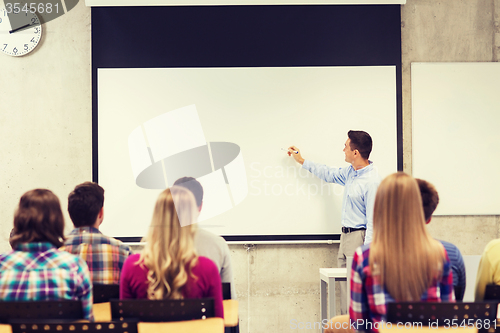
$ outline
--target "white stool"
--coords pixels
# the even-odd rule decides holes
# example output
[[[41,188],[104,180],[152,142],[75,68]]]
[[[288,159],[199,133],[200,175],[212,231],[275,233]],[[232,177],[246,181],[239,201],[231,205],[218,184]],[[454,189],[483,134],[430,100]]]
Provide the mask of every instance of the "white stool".
[[[329,320],[331,318],[336,315],[336,304],[335,281],[347,281],[346,274],[347,276],[347,268],[320,268],[320,291],[321,313],[321,323],[325,319]]]
[[[349,256],[346,259],[346,268],[320,268],[320,293],[321,315],[321,322],[325,319],[329,320],[336,315],[336,305],[335,282],[338,281],[348,281],[347,272],[351,270],[353,257]],[[350,301],[350,281],[347,282],[347,297],[346,301],[347,305],[347,309],[349,309]],[[349,278],[350,280],[350,273]]]

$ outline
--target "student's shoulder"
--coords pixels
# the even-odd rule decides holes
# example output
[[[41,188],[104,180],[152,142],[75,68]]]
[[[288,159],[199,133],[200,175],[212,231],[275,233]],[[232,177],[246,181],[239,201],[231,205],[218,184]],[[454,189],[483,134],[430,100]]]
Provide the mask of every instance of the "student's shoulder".
[[[124,271],[134,272],[137,270],[147,270],[143,264],[138,264],[141,259],[140,257],[140,253],[135,253],[137,254],[132,254],[130,255],[124,260],[122,270],[122,275]]]
[[[116,244],[116,246],[120,248],[121,251],[130,253],[131,254],[132,252],[131,247],[119,240],[115,238],[112,238],[114,244]]]
[[[484,250],[485,253],[492,252],[500,252],[500,239],[495,239],[491,241],[486,245],[486,246]]]
[[[140,253],[135,253],[137,254],[131,254],[130,257],[129,255],[125,261],[124,265],[135,265],[140,259]]]
[[[197,231],[197,236],[199,240],[200,241],[204,243],[208,243],[216,244],[220,246],[227,246],[227,244],[224,238],[211,232],[201,228],[200,227]]]
[[[101,234],[101,238],[103,242],[120,249],[120,251],[125,252],[132,253],[132,252],[129,246],[124,243],[120,240],[113,237],[107,236],[103,234]]]
[[[51,254],[46,257],[51,259],[46,262],[50,262],[50,266],[53,268],[57,267],[72,270],[76,270],[81,271],[88,268],[87,264],[85,260],[79,256],[66,251],[61,249],[52,249]]]
[[[207,230],[202,228],[198,228],[196,232],[197,232],[199,238],[200,237],[205,238],[213,240],[217,240],[222,239],[222,237],[211,232]]]
[[[216,265],[212,260],[207,257],[201,256],[198,257],[198,262],[195,269],[207,272],[214,272],[217,274],[219,274],[218,269]]]
[[[355,251],[354,255],[357,261],[357,264],[362,265],[366,265],[369,259],[370,248],[370,244],[365,244],[360,246],[355,250]]]
[[[17,252],[21,252],[20,251],[10,250],[6,252],[0,254],[0,261],[6,260],[7,259],[16,255]]]
[[[79,236],[79,235],[74,232],[74,229],[73,231],[65,236],[65,238],[63,246],[73,246],[78,245],[82,243],[82,241]]]
[[[443,245],[448,254],[448,256],[455,255],[460,255],[461,257],[461,253],[457,246],[449,242],[441,240],[438,241]]]

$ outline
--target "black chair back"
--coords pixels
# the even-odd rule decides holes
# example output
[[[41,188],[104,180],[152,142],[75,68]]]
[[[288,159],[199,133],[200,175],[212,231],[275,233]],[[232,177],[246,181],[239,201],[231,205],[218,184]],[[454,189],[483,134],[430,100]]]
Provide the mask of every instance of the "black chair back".
[[[65,332],[80,333],[89,333],[93,332],[100,333],[108,333],[106,332],[115,333],[137,333],[137,322],[128,321],[126,322],[112,322],[90,323],[65,323],[61,322],[47,323],[40,322],[36,323],[11,323],[12,333],[41,333],[39,332],[50,333],[52,332],[57,333]]]
[[[226,282],[222,283],[222,286],[223,300],[226,300],[231,299],[231,284]]]
[[[110,300],[111,305],[112,319],[120,321],[131,319],[147,322],[158,322],[179,321],[210,318],[215,316],[214,303],[213,298],[205,298],[201,299],[164,300]]]
[[[421,323],[423,327],[428,327],[432,324],[452,328],[453,324],[457,322],[458,328],[465,319],[465,326],[469,326],[469,320],[475,321],[480,320],[483,322],[488,319],[491,324],[496,319],[498,303],[494,302],[466,303],[432,302],[402,302],[400,303],[388,303],[387,308],[387,322],[396,323]]]
[[[488,284],[485,291],[484,298],[485,301],[489,300],[493,300],[500,301],[500,285],[492,284]]]
[[[119,285],[117,284],[93,284],[93,303],[103,303],[108,302],[112,299],[119,299]]]
[[[77,300],[58,300],[56,301],[0,301],[0,323],[9,323],[15,321],[31,322],[39,320],[51,320],[70,321],[83,319],[83,314],[81,301]]]

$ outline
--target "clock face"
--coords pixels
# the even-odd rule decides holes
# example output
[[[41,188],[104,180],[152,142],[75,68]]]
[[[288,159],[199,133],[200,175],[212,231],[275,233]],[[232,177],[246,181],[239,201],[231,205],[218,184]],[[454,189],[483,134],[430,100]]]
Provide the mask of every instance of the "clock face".
[[[9,14],[6,8],[0,8],[0,51],[11,56],[22,56],[34,50],[41,38],[42,30],[38,16],[36,14],[29,11],[18,10],[17,14],[12,8]]]

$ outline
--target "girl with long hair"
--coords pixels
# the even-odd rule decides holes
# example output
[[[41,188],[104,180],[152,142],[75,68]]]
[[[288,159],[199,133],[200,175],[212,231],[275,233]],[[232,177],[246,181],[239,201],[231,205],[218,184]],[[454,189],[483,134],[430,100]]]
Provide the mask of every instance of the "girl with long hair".
[[[0,301],[34,301],[67,299],[72,300],[81,300],[84,319],[93,320],[92,303],[92,282],[86,262],[77,256],[58,249],[64,242],[64,219],[58,197],[48,189],[34,189],[23,194],[14,215],[13,229],[10,240],[12,251],[0,255]]]
[[[386,306],[388,302],[421,301],[454,301],[453,282],[450,263],[443,245],[431,237],[426,228],[419,188],[414,178],[404,173],[400,172],[389,176],[382,181],[377,192],[374,208],[374,231],[372,243],[359,247],[354,254],[351,276],[351,292],[350,321],[364,324],[356,325],[358,331],[366,331],[377,332],[376,323],[386,319]]]
[[[169,299],[197,298],[214,297],[215,316],[223,318],[222,291],[220,276],[216,266],[209,258],[198,256],[195,250],[194,241],[198,211],[193,194],[185,188],[174,186],[160,194],[157,200],[148,234],[144,240],[146,244],[142,252],[128,257],[124,264],[121,275],[120,288],[120,299],[127,299],[145,298],[154,300]]]

